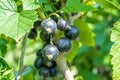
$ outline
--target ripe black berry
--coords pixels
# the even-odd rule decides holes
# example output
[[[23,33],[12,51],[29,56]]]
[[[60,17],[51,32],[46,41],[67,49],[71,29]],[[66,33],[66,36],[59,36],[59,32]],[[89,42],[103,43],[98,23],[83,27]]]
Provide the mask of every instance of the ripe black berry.
[[[58,22],[58,17],[55,15],[51,15],[50,18],[54,20],[56,22]]]
[[[79,35],[79,31],[77,27],[73,26],[72,25],[70,30],[66,30],[65,32],[65,36],[70,39],[73,40],[75,40]]]
[[[42,51],[43,50],[39,49],[36,54],[36,56],[42,57]]]
[[[57,67],[52,67],[48,70],[50,70],[50,77],[55,77],[57,74]]]
[[[42,31],[41,30],[40,35],[41,40],[45,41],[50,42],[50,34],[48,34],[44,31]]]
[[[41,24],[42,21],[40,20],[36,20],[38,21],[35,21],[33,26],[35,29],[40,28]]]
[[[37,37],[37,33],[36,29],[32,28],[29,33],[28,36],[29,39],[35,39]]]
[[[48,59],[51,60],[52,60],[56,59],[59,54],[59,51],[57,47],[53,45],[48,45],[44,47],[43,50],[43,56]]]
[[[64,31],[68,29],[69,29],[69,27],[68,22],[62,19],[61,19],[57,22],[57,26],[59,30]]]
[[[39,70],[39,75],[45,77],[49,77],[50,76],[50,72],[48,67],[43,66],[43,68],[42,66]]]
[[[53,43],[58,47],[59,51],[64,52],[66,52],[70,50],[71,48],[71,41],[67,38],[61,38],[57,40],[54,40]]]
[[[42,49],[51,43],[47,41],[47,42],[44,43],[42,47]]]
[[[39,69],[43,64],[42,60],[43,62],[43,58],[41,57],[37,57],[34,62],[34,64],[35,68]]]
[[[41,26],[42,30],[46,31],[48,34],[52,34],[56,31],[57,27],[57,25],[55,21],[51,19],[46,19],[42,21]]]

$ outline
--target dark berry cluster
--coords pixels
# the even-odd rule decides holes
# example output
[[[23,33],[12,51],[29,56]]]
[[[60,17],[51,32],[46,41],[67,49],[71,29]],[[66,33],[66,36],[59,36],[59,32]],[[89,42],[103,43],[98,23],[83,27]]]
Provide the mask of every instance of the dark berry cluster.
[[[39,74],[44,77],[52,77],[56,75],[57,71],[56,63],[55,61],[59,55],[59,54],[67,52],[70,50],[72,45],[71,40],[73,40],[77,39],[78,35],[79,35],[79,31],[77,27],[73,25],[69,25],[69,23],[65,20],[61,19],[57,19],[57,20],[53,18],[48,18],[50,19],[46,19],[42,21],[38,21],[34,23],[34,28],[31,29],[29,33],[28,38],[33,39],[35,39],[37,36],[37,28],[40,28],[40,35],[39,33],[40,38],[44,43],[45,41],[44,47],[43,45],[42,49],[38,50],[37,54],[37,58],[36,58],[34,63],[35,69],[36,67],[39,71]],[[62,32],[65,34],[61,36],[62,37],[56,38],[55,35],[57,31]]]
[[[48,77],[55,77],[57,74],[57,69],[56,62],[52,60],[50,60],[46,58],[44,58],[42,54],[43,54],[42,49],[39,49],[37,53],[36,54],[37,57],[36,58],[34,62],[34,65],[37,70],[38,68],[38,71],[39,75],[45,77],[45,78]],[[55,46],[50,46],[53,47]]]

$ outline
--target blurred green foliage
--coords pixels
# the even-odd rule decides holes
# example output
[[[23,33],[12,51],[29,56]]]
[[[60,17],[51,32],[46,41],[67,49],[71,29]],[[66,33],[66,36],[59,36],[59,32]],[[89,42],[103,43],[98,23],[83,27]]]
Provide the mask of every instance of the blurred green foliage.
[[[85,18],[84,18],[86,22],[86,24],[87,22],[90,28],[91,28],[95,35],[95,46],[93,47],[89,47],[84,45],[79,49],[78,54],[74,59],[74,60],[73,64],[76,69],[77,69],[75,73],[76,75],[80,75],[84,77],[82,78],[85,80],[112,80],[111,75],[112,77],[112,67],[110,63],[111,63],[111,57],[109,53],[111,47],[113,43],[110,41],[110,37],[111,29],[112,28],[114,23],[119,20],[119,11],[117,9],[113,8],[101,8],[98,10],[93,12],[89,12],[83,17],[87,17]]]

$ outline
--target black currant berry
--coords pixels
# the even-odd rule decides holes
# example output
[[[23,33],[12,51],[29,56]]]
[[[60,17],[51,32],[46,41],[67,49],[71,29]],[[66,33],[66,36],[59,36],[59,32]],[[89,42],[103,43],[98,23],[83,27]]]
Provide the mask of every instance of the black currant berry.
[[[42,49],[39,49],[36,54],[36,56],[42,57]]]
[[[50,73],[50,77],[55,77],[57,74],[57,67],[51,67],[50,69],[49,67]]]
[[[53,41],[54,45],[56,45],[59,50],[59,51],[64,52],[66,52],[70,50],[71,48],[71,41],[67,38],[61,38],[57,40],[55,40]]]
[[[48,45],[44,47],[43,50],[43,56],[48,59],[51,60],[52,60],[56,59],[59,54],[59,51],[57,47],[53,45]]]
[[[40,20],[36,20],[38,21],[35,21],[33,26],[35,29],[40,28],[41,24],[42,21]]]
[[[41,26],[42,30],[46,31],[48,34],[52,34],[56,31],[57,27],[57,25],[55,21],[51,19],[46,19],[42,21]]]
[[[59,21],[58,19],[57,25],[58,29],[62,31],[64,31],[70,28],[70,25],[69,27],[68,22],[62,19],[60,19]]]
[[[79,31],[77,27],[73,26],[71,26],[71,29],[65,31],[65,36],[71,40],[75,40],[79,35]]]
[[[58,21],[58,17],[55,15],[51,15],[50,18],[53,19],[57,24]]]
[[[40,35],[41,40],[45,41],[50,42],[50,34],[48,34],[44,31],[42,31],[41,30]]]
[[[39,69],[43,64],[43,58],[41,57],[37,57],[34,62],[34,64],[35,68]]]
[[[50,76],[50,72],[48,67],[43,66],[43,68],[42,66],[39,70],[39,75],[45,77],[49,77]]]
[[[37,33],[36,29],[32,28],[29,33],[28,36],[29,39],[35,39],[37,37]]]
[[[42,49],[51,43],[47,41],[43,44]]]

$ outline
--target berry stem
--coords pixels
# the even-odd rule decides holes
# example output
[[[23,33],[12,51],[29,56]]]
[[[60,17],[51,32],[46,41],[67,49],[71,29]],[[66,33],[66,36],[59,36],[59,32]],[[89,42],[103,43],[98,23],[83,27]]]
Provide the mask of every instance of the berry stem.
[[[59,15],[55,13],[51,13],[49,16],[49,17],[53,15],[57,16],[58,20],[59,19],[62,17],[60,16]]]
[[[20,59],[20,63],[18,75],[16,79],[14,80],[20,80],[22,73],[25,68],[23,65],[24,61],[23,62],[24,58],[24,55],[26,46],[28,35],[28,33],[26,33],[23,39],[22,45],[22,49]]]
[[[67,14],[68,18],[68,19],[71,25],[73,25],[73,22],[77,19],[82,16],[82,13],[79,13],[73,16],[71,14],[72,13]]]
[[[40,8],[39,8],[36,10],[38,14],[41,19],[46,19],[45,15],[44,14]]]
[[[56,60],[57,65],[59,69],[62,73],[63,75],[66,79],[67,80],[74,80],[74,78],[68,66],[67,65],[67,64],[64,56],[61,52]]]
[[[41,7],[40,7],[46,18],[48,18],[48,16],[42,4]]]

